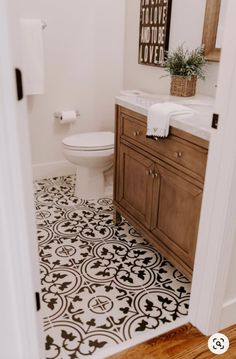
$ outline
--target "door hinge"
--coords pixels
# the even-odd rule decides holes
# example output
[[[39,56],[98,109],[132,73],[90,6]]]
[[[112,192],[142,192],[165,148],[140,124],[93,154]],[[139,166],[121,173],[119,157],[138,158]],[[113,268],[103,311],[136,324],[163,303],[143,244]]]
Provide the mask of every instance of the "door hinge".
[[[36,309],[38,312],[41,308],[40,295],[40,293],[39,292],[35,292],[36,307]]]
[[[212,123],[211,127],[215,129],[218,129],[219,115],[220,114],[214,113],[213,114],[212,119]]]
[[[16,86],[17,94],[17,99],[18,101],[22,100],[24,96],[23,91],[22,74],[20,69],[16,68],[15,69]]]

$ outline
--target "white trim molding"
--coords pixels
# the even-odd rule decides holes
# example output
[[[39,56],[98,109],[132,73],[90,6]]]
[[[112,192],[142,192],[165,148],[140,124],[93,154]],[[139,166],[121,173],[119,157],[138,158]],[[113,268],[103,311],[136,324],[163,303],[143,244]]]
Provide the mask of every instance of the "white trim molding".
[[[236,323],[236,298],[233,299],[228,301],[224,303],[223,308],[221,313],[220,324],[220,329],[225,328],[230,326],[234,323]]]
[[[32,169],[33,167],[33,179],[36,180],[41,180],[46,178],[50,178],[54,177],[71,175],[76,173],[76,167],[72,164],[71,164],[67,161],[59,161],[55,162],[43,163],[37,164],[33,164]]]
[[[223,324],[222,317],[225,295],[235,237],[236,223],[235,224],[236,202],[235,171],[236,165],[236,143],[235,139],[236,129],[235,115],[236,111],[236,47],[235,28],[236,6],[235,0],[228,0],[228,10],[226,15],[217,92],[215,108],[215,112],[219,114],[219,130],[212,130],[208,159],[198,239],[192,285],[192,290],[190,304],[190,320],[202,333],[209,335],[228,325],[229,321]],[[230,324],[235,324],[233,318]]]

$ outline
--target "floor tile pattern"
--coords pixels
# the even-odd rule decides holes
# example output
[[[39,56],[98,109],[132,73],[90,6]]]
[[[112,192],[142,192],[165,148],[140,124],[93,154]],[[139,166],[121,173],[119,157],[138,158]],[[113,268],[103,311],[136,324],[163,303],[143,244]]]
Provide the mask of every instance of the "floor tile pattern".
[[[40,259],[42,294],[42,302],[44,321],[46,359],[64,359],[89,358],[96,357],[97,352],[148,332],[154,332],[156,328],[187,315],[190,295],[190,282],[179,272],[158,252],[124,220],[118,227],[114,226],[112,219],[112,198],[102,198],[96,201],[78,200],[73,193],[75,176],[67,176],[34,182],[39,254]]]

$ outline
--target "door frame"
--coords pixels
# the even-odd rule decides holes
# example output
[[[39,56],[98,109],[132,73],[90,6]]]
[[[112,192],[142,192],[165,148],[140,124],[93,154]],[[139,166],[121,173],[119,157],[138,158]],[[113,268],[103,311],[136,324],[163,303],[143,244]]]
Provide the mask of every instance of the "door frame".
[[[19,136],[19,121],[22,127],[27,130],[27,120],[26,103],[22,102],[21,114],[19,114],[18,105],[15,99],[15,85],[13,71],[15,65],[11,50],[10,23],[7,11],[8,0],[1,0],[0,5],[0,37],[1,49],[5,56],[0,62],[0,73],[1,77],[0,88],[0,117],[1,123],[0,140],[1,148],[0,155],[1,177],[0,193],[1,233],[2,237],[1,248],[4,254],[1,264],[1,274],[6,295],[0,296],[1,308],[5,308],[4,316],[5,321],[0,324],[0,329],[6,333],[14,333],[15,345],[10,345],[7,339],[6,345],[1,348],[4,358],[16,357],[20,359],[40,358],[39,335],[33,293],[35,289],[33,276],[34,268],[30,243],[33,237],[32,214],[34,212],[31,186],[26,192],[26,184],[32,183],[31,163],[30,158],[26,153],[30,147],[27,133],[22,143]],[[219,329],[221,315],[235,230],[234,217],[236,191],[233,186],[234,172],[236,165],[236,142],[234,138],[236,131],[236,123],[235,119],[236,107],[235,97],[236,91],[236,42],[234,36],[234,28],[236,9],[236,0],[229,0],[224,41],[221,57],[220,71],[215,111],[220,114],[220,122],[218,131],[212,131],[202,208],[191,295],[189,319],[197,328],[205,334],[210,334]],[[11,217],[5,214],[11,212]],[[14,226],[11,224],[14,216]]]
[[[236,226],[235,220],[236,206],[236,188],[235,184],[236,176],[236,123],[235,119],[236,107],[236,48],[235,27],[236,5],[235,0],[229,0],[225,23],[223,43],[221,55],[218,83],[214,112],[219,114],[219,124],[217,130],[212,130],[208,158],[201,214],[198,237],[192,285],[189,318],[190,322],[206,335],[212,334],[236,322],[236,315],[232,316],[231,321],[224,319],[225,293],[228,280],[230,264],[235,240]],[[235,300],[231,301],[229,310],[236,309],[236,292]]]
[[[27,112],[25,100],[17,101],[16,91],[15,68],[21,68],[20,59],[18,21],[18,5],[10,0],[1,0],[0,5],[0,42],[1,46],[0,67],[0,196],[0,249],[1,253],[0,270],[1,291],[0,300],[0,314],[1,356],[7,359],[15,358],[22,359],[43,358],[42,354],[43,348],[41,340],[42,325],[40,319],[40,314],[36,310],[35,291],[40,291],[39,272],[35,219],[33,201],[33,192]]]

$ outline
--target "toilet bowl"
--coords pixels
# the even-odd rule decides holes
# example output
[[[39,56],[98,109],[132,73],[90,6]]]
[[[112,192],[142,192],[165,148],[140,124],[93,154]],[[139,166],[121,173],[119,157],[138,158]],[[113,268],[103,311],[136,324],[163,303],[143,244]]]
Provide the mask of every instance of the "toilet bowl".
[[[62,141],[63,147],[63,152],[67,160],[77,166],[76,173],[75,195],[79,198],[86,199],[94,199],[103,197],[105,193],[104,172],[110,168],[111,168],[113,162],[114,146],[114,133],[110,132],[92,132],[88,133],[83,133],[74,135],[67,137]]]

